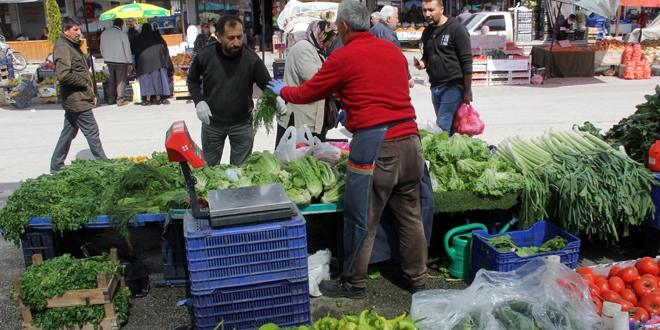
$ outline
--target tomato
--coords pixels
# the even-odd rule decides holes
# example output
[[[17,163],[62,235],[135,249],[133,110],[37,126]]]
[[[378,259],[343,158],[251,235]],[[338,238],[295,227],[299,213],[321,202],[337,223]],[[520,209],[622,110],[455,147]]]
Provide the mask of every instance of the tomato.
[[[606,280],[607,282],[608,278],[608,277],[604,275],[597,275],[595,279],[595,281],[598,280]]]
[[[622,299],[626,300],[632,303],[632,304],[637,305],[638,301],[636,294],[632,290],[628,289],[624,289],[619,292],[619,294]]]
[[[660,293],[652,292],[644,295],[638,305],[640,307],[646,310],[649,314],[649,315],[653,314],[660,315]]]
[[[593,275],[591,276],[595,279],[597,276],[597,275],[593,269],[588,267],[581,267],[576,270],[577,273],[581,275],[588,274]]]
[[[627,312],[635,308],[635,305],[628,301],[623,299],[617,299],[611,302],[621,305],[621,311],[623,311]]]
[[[640,278],[648,279],[654,281],[657,285],[658,283],[658,277],[656,276],[654,276],[650,274],[644,274],[646,275],[642,275]]]
[[[593,284],[599,288],[601,292],[605,290],[610,290],[610,287],[608,282],[609,281],[600,279],[598,280]]]
[[[640,275],[649,274],[654,276],[658,276],[659,273],[660,275],[660,268],[651,257],[644,257],[639,260],[636,265]]]
[[[580,274],[580,275],[587,283],[588,284],[595,284],[595,276],[594,276],[590,274]]]
[[[629,266],[621,270],[618,275],[623,281],[623,282],[627,284],[633,282],[639,278],[639,273],[637,269],[633,266]]]
[[[618,276],[619,271],[621,270],[620,266],[614,265],[610,270],[608,274],[608,278],[610,278],[614,276]]]
[[[593,296],[592,294],[592,301],[600,316],[603,306],[603,301],[597,296]]]
[[[591,294],[591,295],[596,296],[600,296],[602,292],[602,291],[598,286],[594,284],[590,284],[589,286],[589,290]]]
[[[637,296],[637,297],[641,298],[646,294],[654,291],[658,288],[658,284],[654,281],[653,280],[640,278],[640,279],[636,280],[632,285],[634,291]]]
[[[613,291],[618,293],[619,292],[625,288],[625,284],[621,278],[617,276],[613,276],[612,278],[611,276],[608,282],[609,286],[609,289]]]
[[[618,293],[611,290],[604,290],[603,292],[602,290],[601,296],[604,301],[613,301],[619,299],[621,299],[621,297]]]
[[[630,313],[630,317],[634,319],[639,323],[641,323],[643,319],[648,320],[650,319],[649,313],[644,309],[640,307],[635,307],[628,313]]]

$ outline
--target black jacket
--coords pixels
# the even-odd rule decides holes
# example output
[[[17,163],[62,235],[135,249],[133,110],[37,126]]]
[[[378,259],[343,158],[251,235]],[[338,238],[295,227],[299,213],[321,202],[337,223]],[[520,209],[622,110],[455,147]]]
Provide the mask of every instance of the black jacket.
[[[174,70],[171,58],[167,46],[162,44],[157,44],[151,46],[140,53],[135,55],[136,71],[138,77],[147,74],[151,73],[162,68],[166,68],[169,77],[173,77]]]
[[[432,87],[441,87],[447,85],[453,85],[464,86],[464,75],[472,74],[472,55],[470,37],[466,28],[456,19],[452,17],[448,17],[448,21],[444,24],[438,27],[429,26],[424,30],[421,40],[423,44],[423,54],[422,59],[426,64],[426,69]]]
[[[254,107],[253,100],[253,85],[255,84],[264,91],[271,78],[267,68],[255,52],[244,44],[240,53],[234,57],[226,56],[222,51],[222,43],[216,42],[204,46],[197,54],[189,69],[187,77],[188,88],[196,106],[200,101],[206,101],[210,108],[212,115],[210,120],[212,126],[223,125],[230,125],[246,121],[251,115],[251,111]],[[200,87],[203,82],[204,86],[203,95]]]

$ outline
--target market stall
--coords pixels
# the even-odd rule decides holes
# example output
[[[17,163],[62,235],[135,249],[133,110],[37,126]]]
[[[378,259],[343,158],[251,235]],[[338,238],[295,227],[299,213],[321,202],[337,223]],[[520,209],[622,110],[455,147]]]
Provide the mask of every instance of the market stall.
[[[576,46],[563,47],[556,44],[550,52],[549,47],[534,46],[531,52],[532,62],[535,67],[546,67],[546,72],[548,77],[594,77],[594,72],[595,52],[590,50],[586,50]]]

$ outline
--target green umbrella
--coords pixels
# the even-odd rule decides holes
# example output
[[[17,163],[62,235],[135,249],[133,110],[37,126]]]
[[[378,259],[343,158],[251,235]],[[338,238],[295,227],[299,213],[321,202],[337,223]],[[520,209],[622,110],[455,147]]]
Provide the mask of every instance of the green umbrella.
[[[170,11],[166,9],[156,6],[148,4],[142,3],[134,3],[129,4],[125,5],[114,8],[105,12],[100,15],[100,20],[109,20],[117,18],[121,18],[160,17],[170,16]]]

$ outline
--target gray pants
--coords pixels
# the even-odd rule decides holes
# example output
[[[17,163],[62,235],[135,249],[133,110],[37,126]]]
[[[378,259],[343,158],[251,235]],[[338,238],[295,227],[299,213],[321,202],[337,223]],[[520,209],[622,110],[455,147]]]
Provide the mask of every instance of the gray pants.
[[[120,103],[125,100],[125,93],[128,69],[127,65],[108,64],[108,68],[110,75],[109,79],[108,94],[108,104]]]
[[[230,158],[230,164],[235,165],[240,165],[246,162],[252,152],[253,147],[254,135],[252,131],[252,119],[248,118],[245,122],[231,125],[217,125],[213,126],[202,123],[201,138],[205,161],[212,166],[220,164],[226,139],[228,136],[231,149]]]
[[[63,129],[54,151],[51,161],[50,171],[55,172],[64,167],[64,162],[68,154],[72,141],[77,135],[79,128],[86,138],[91,151],[94,157],[98,160],[107,158],[103,150],[99,134],[99,129],[92,110],[87,110],[82,112],[73,112],[65,111],[65,117]]]

